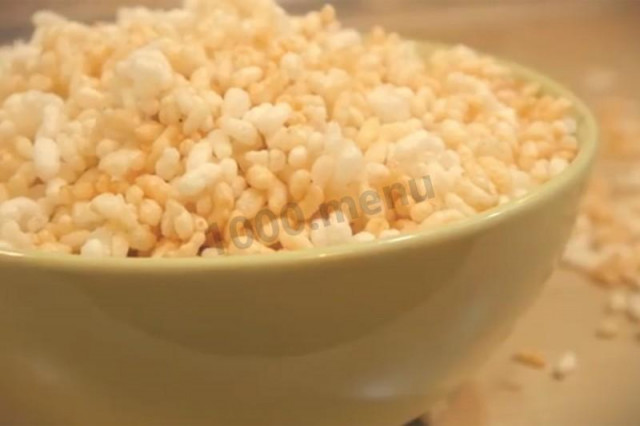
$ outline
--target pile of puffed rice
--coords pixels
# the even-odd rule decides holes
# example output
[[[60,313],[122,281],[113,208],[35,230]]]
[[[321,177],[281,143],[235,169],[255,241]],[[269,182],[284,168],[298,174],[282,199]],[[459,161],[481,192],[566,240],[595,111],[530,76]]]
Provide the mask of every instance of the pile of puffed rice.
[[[465,47],[438,50],[425,60],[412,44],[378,28],[365,35],[339,26],[332,6],[300,17],[289,16],[271,0],[187,0],[183,9],[158,12],[141,8],[119,10],[115,23],[84,25],[47,12],[36,13],[33,39],[0,49],[0,244],[7,250],[37,250],[93,256],[169,257],[272,252],[387,238],[460,220],[512,200],[563,171],[577,153],[576,126],[570,101],[543,94],[536,84],[521,81],[504,66]],[[376,212],[338,208],[323,212],[322,204],[399,184],[401,188],[428,175],[435,196],[418,200],[399,191]],[[267,239],[257,228],[266,224],[271,232],[285,222],[296,232],[280,232]],[[298,215],[290,215],[285,207],[293,204]],[[240,237],[250,239],[250,244],[236,244]]]
[[[640,103],[633,99],[608,96],[594,102],[602,131],[604,144],[595,175],[585,197],[574,234],[568,246],[565,257],[567,263],[587,272],[595,279],[605,284],[614,286],[627,284],[640,286],[640,107]]]
[[[602,132],[604,143],[595,175],[585,197],[573,235],[567,247],[564,258],[566,264],[583,272],[589,277],[608,288],[609,294],[604,315],[596,331],[597,336],[604,339],[612,339],[618,336],[622,325],[621,317],[625,316],[633,322],[640,322],[640,101],[628,96],[615,96],[615,87],[607,87],[604,94],[596,93],[591,94]],[[591,87],[585,87],[588,94]]]

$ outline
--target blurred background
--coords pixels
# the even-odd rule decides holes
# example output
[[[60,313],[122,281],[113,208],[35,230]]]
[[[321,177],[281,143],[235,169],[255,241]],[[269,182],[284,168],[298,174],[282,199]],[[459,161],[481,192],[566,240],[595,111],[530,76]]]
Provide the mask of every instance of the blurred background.
[[[640,0],[333,0],[333,4],[344,24],[363,29],[382,25],[407,37],[430,39],[450,43],[460,43],[537,68],[572,88],[590,104],[600,118],[605,142],[599,168],[605,177],[613,173],[624,176],[640,169]],[[631,338],[616,342],[602,342],[595,339],[593,331],[603,310],[603,292],[583,275],[561,268],[552,279],[541,299],[521,322],[513,336],[474,379],[431,415],[430,424],[444,426],[629,426],[640,425],[640,406],[636,403],[640,390],[640,339],[635,328],[625,331]],[[36,10],[45,8],[84,21],[111,19],[117,7],[125,5],[143,5],[151,7],[177,6],[178,0],[0,0],[0,42],[8,43],[17,38],[28,37],[31,30],[30,17]],[[575,376],[562,383],[555,382],[546,373],[529,370],[512,362],[512,353],[523,348],[534,348],[553,357],[569,349],[578,352],[580,367]],[[325,2],[313,0],[280,0],[289,12],[300,13],[320,7]],[[624,153],[611,148],[619,140],[624,140]],[[631,197],[640,197],[639,191]]]

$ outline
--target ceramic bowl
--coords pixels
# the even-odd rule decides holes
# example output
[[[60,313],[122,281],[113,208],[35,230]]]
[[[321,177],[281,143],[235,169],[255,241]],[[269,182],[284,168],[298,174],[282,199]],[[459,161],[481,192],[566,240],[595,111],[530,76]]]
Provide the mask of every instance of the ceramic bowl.
[[[545,77],[513,65],[524,78],[540,82],[548,92],[574,99],[579,127],[580,154],[565,172],[521,199],[461,222],[413,235],[378,242],[271,255],[209,259],[85,259],[80,257],[0,253],[0,410],[4,424],[93,425],[324,426],[398,426],[425,412],[431,404],[456,386],[505,338],[524,309],[533,302],[555,265],[572,228],[581,194],[596,150],[597,130],[590,112],[571,93]]]

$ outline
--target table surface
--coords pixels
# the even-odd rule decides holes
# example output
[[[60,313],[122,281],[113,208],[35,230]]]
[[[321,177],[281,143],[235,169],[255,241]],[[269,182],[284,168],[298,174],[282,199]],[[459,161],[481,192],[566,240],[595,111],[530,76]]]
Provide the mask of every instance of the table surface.
[[[602,315],[605,298],[603,291],[578,274],[560,268],[552,278],[538,302],[519,323],[514,334],[494,355],[490,362],[450,400],[447,408],[436,412],[431,423],[437,426],[568,426],[630,426],[640,424],[640,342],[638,325],[626,327],[615,342],[596,339],[594,331]],[[640,56],[637,51],[640,34],[640,1],[566,0],[562,1],[492,0],[422,1],[344,0],[334,2],[344,21],[360,28],[381,24],[411,37],[432,39],[452,43],[464,43],[535,67],[565,82],[588,98],[590,94],[584,91],[584,80],[589,73],[604,71],[617,77],[618,89],[628,95],[640,96]],[[3,16],[0,39],[27,33],[28,15],[38,8],[46,7],[79,17],[107,18],[118,4],[175,4],[175,1],[152,0],[87,2],[64,0],[34,1],[0,0]],[[547,372],[527,368],[512,361],[513,352],[528,348],[543,352],[551,362],[568,350],[576,352],[579,362],[578,370],[564,381],[558,382]],[[317,5],[321,2],[287,0],[286,7],[297,12]]]
[[[436,412],[432,423],[436,426],[574,426],[632,426],[640,424],[640,406],[637,399],[640,393],[640,325],[624,322],[619,337],[610,342],[596,338],[595,330],[604,310],[603,290],[585,281],[582,276],[568,270],[559,270],[552,278],[538,302],[519,323],[513,335],[494,355],[477,376],[471,380],[449,401],[449,405],[440,412]],[[563,381],[556,381],[549,371],[541,371],[517,364],[512,359],[514,352],[524,349],[533,349],[545,355],[552,363],[566,351],[574,351],[578,358],[578,369]]]

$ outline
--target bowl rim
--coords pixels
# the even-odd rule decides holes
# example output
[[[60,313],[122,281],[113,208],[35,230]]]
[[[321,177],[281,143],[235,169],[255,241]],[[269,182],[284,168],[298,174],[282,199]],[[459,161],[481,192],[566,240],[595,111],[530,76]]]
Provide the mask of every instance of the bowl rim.
[[[517,76],[525,80],[539,83],[545,92],[569,99],[574,106],[575,116],[578,122],[578,154],[563,172],[521,197],[468,218],[435,228],[372,242],[342,244],[335,246],[265,254],[233,255],[204,258],[198,256],[182,258],[87,258],[76,255],[54,254],[34,251],[17,252],[0,249],[0,263],[23,263],[30,267],[79,271],[122,272],[139,272],[144,273],[177,271],[181,272],[194,271],[225,271],[254,269],[262,269],[266,267],[300,266],[319,261],[327,262],[353,258],[362,258],[399,249],[434,245],[444,240],[461,238],[494,226],[513,217],[537,208],[566,188],[579,182],[588,175],[597,151],[599,131],[595,118],[585,103],[570,90],[551,78],[539,72],[496,56],[489,55],[514,71]],[[416,40],[418,50],[424,54],[444,48],[448,45],[430,41]]]

